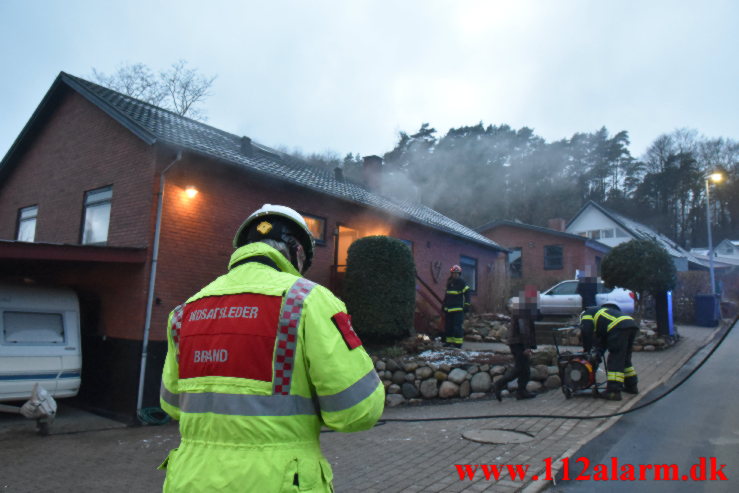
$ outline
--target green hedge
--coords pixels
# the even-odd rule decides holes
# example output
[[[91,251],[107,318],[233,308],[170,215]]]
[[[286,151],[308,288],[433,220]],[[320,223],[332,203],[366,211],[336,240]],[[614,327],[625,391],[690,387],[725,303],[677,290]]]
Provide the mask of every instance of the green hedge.
[[[355,328],[363,341],[389,343],[408,336],[413,325],[416,290],[416,271],[411,252],[408,246],[400,240],[384,236],[370,236],[355,241],[348,250],[344,298]]]

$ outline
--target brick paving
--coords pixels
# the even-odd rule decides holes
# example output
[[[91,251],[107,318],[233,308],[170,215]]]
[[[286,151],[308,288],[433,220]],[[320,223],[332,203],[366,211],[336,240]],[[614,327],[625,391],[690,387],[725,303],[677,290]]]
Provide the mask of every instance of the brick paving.
[[[626,395],[623,402],[611,402],[585,397],[566,399],[560,391],[549,391],[532,400],[521,401],[506,397],[502,404],[493,399],[390,408],[382,416],[387,419],[412,419],[501,415],[496,418],[404,423],[390,422],[365,432],[350,434],[327,432],[321,435],[323,453],[334,466],[336,492],[491,492],[539,491],[549,484],[542,479],[537,481],[485,480],[481,473],[472,480],[460,480],[454,464],[530,464],[527,476],[544,475],[544,459],[551,457],[555,464],[559,458],[573,455],[579,447],[613,424],[617,419],[562,420],[543,417],[507,417],[516,414],[598,415],[629,409],[649,390],[664,382],[692,356],[714,333],[714,329],[680,326],[681,342],[666,351],[634,353],[634,364],[640,376],[641,396]],[[163,474],[155,468],[178,442],[177,425],[126,428],[118,423],[63,407],[49,437],[39,437],[34,432],[33,423],[16,416],[0,414],[0,492],[41,492],[112,491],[153,492],[162,490]],[[462,433],[474,429],[505,429],[528,433],[534,440],[520,444],[498,445],[474,442],[462,438]]]
[[[571,455],[582,445],[599,434],[618,419],[567,420],[547,418],[516,418],[501,417],[489,419],[398,423],[391,422],[359,434],[323,433],[322,449],[334,468],[336,491],[341,492],[403,492],[422,491],[426,492],[537,491],[547,486],[547,481],[487,481],[481,473],[473,480],[460,480],[454,464],[529,464],[528,477],[545,475],[544,459],[551,457],[555,466],[559,458]],[[383,418],[404,419],[526,414],[592,416],[627,410],[651,389],[664,382],[692,356],[715,332],[711,329],[679,325],[680,343],[665,351],[634,353],[633,361],[640,378],[640,396],[625,394],[622,402],[610,402],[583,395],[567,400],[560,391],[549,391],[532,400],[521,401],[506,397],[501,404],[492,399],[386,409]],[[510,445],[483,444],[463,439],[461,434],[470,429],[505,429],[528,433],[534,436],[533,441]]]

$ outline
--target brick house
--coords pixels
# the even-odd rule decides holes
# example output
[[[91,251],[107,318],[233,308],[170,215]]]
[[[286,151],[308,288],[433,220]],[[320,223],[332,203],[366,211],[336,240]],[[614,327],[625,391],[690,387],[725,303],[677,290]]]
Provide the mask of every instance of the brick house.
[[[62,72],[57,78],[0,164],[0,280],[74,287],[80,299],[82,316],[83,381],[78,401],[92,410],[129,420],[139,408],[157,405],[160,374],[166,347],[166,322],[169,311],[227,269],[233,234],[247,215],[266,202],[291,206],[305,216],[317,239],[316,256],[307,277],[339,291],[348,247],[356,238],[376,234],[393,236],[406,242],[412,250],[418,273],[418,323],[427,323],[438,309],[436,298],[442,296],[446,274],[452,264],[461,263],[475,291],[472,304],[484,310],[492,303],[492,287],[496,272],[504,273],[506,250],[495,242],[419,203],[387,198],[374,189],[382,179],[380,158],[365,158],[366,183],[356,183],[343,178],[342,173],[300,164],[265,146],[175,114]]]
[[[578,270],[591,272],[599,274],[601,259],[610,251],[609,247],[597,241],[582,236],[564,232],[564,219],[552,219],[548,228],[511,221],[497,221],[486,224],[475,229],[480,233],[510,250],[509,257],[509,268],[512,292],[517,292],[526,284],[534,284],[541,290],[548,288],[560,281],[568,279],[574,279]]]

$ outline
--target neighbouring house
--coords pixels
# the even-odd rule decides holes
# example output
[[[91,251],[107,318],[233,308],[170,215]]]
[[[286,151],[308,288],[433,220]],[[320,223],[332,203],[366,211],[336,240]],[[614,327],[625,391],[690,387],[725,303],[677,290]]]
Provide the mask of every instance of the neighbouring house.
[[[590,238],[564,232],[564,219],[554,219],[549,221],[548,228],[508,220],[495,221],[476,228],[479,233],[509,249],[509,271],[511,279],[511,289],[516,293],[525,284],[532,284],[543,290],[562,280],[574,279],[578,271],[599,275],[601,259],[610,251],[610,247]]]
[[[227,269],[233,235],[247,215],[265,203],[283,204],[298,210],[306,219],[317,240],[316,256],[307,277],[340,292],[349,244],[367,235],[388,235],[404,241],[412,251],[418,273],[418,324],[434,322],[450,265],[461,264],[473,291],[472,304],[485,311],[493,302],[495,280],[505,276],[506,248],[418,202],[387,198],[377,188],[382,179],[382,162],[376,155],[365,158],[366,179],[362,184],[345,179],[341,172],[308,166],[254,141],[181,116],[62,72],[57,78],[0,164],[0,280],[66,286],[76,290],[81,303],[83,370],[79,402],[91,410],[129,420],[143,407],[158,405],[160,374],[166,347],[167,313]]]
[[[697,270],[703,270],[707,268],[705,262],[683,248],[667,237],[647,226],[607,209],[593,201],[588,201],[569,222],[564,230],[569,233],[596,240],[608,246],[613,247],[633,239],[650,240],[655,241],[669,253],[678,271]]]
[[[739,260],[739,241],[725,239],[719,243],[714,247],[714,251],[716,256],[725,257],[731,257]]]
[[[714,246],[713,251],[714,261],[722,264],[735,265],[739,264],[739,241],[724,240]],[[709,253],[709,249],[706,247],[698,247],[696,248],[691,248],[690,253],[702,260],[708,262],[710,258]]]
[[[717,289],[724,298],[729,298],[736,302],[739,302],[739,241],[724,240],[714,247],[713,265],[717,284]],[[690,250],[693,255],[704,262],[707,266],[711,264],[711,259],[708,248],[694,248]]]

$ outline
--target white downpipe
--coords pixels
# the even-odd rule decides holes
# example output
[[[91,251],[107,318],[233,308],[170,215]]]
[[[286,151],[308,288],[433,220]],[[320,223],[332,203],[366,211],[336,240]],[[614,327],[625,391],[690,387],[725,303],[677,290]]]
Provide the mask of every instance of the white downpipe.
[[[176,163],[182,159],[182,152],[178,150],[176,158],[160,173],[160,188],[157,200],[157,208],[153,248],[147,299],[144,331],[143,335],[141,361],[137,403],[137,416],[139,416],[142,406],[146,365],[147,361],[149,336],[151,324],[158,256],[161,227],[161,222],[165,184],[165,173]]]

